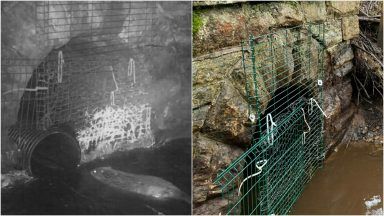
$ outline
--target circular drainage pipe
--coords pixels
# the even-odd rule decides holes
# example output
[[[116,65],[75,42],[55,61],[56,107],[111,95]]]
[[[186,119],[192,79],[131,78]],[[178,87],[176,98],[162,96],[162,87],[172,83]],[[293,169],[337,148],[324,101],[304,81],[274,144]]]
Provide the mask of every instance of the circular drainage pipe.
[[[10,140],[16,144],[18,149],[18,164],[21,168],[26,170],[30,174],[37,177],[41,177],[51,175],[58,171],[60,172],[75,169],[80,162],[81,152],[78,141],[75,139],[75,134],[71,128],[65,125],[66,126],[56,126],[52,127],[47,130],[40,130],[32,128],[23,128],[16,126],[12,126],[9,131]]]

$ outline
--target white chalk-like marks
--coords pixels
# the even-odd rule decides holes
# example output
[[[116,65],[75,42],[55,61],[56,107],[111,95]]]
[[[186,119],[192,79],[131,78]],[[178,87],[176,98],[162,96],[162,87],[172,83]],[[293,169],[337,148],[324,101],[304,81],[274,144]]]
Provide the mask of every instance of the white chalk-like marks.
[[[106,106],[105,108],[96,110],[91,113],[87,113],[88,120],[89,124],[78,132],[78,138],[82,153],[82,159],[86,156],[85,153],[90,150],[99,152],[102,154],[108,154],[118,149],[124,144],[132,143],[152,136],[152,132],[150,127],[151,123],[151,107],[147,104],[136,105],[130,104],[125,104],[127,105],[116,107],[118,106]],[[145,143],[150,146],[154,143]],[[147,145],[142,147],[148,147]]]

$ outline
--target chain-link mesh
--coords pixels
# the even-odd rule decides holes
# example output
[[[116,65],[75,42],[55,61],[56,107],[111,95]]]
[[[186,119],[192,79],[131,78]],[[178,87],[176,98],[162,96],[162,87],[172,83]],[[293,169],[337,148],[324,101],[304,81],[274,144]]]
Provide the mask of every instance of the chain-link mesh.
[[[262,36],[250,36],[249,40],[243,43],[243,65],[247,96],[249,104],[249,117],[253,124],[252,143],[251,147],[219,174],[215,182],[221,186],[223,198],[228,201],[228,210],[225,214],[246,214],[250,215],[261,214],[287,214],[292,206],[300,195],[305,185],[311,178],[315,170],[321,165],[324,158],[323,129],[322,91],[324,48],[324,24],[306,24],[306,25],[278,30]]]

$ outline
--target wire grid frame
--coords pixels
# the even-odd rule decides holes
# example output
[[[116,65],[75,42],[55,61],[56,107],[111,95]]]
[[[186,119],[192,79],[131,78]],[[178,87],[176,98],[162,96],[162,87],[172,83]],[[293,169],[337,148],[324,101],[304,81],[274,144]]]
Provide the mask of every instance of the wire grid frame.
[[[7,135],[7,129],[13,124],[21,133],[28,128],[35,128],[39,130],[45,130],[55,125],[69,124],[77,130],[87,130],[94,127],[89,120],[92,116],[102,112],[106,106],[112,107],[109,113],[117,113],[121,110],[130,117],[123,119],[125,123],[123,129],[128,133],[126,139],[134,141],[144,133],[150,133],[150,117],[151,109],[145,100],[140,97],[146,94],[138,81],[145,79],[144,71],[148,71],[145,64],[145,54],[151,48],[145,47],[138,52],[138,47],[152,43],[153,31],[158,15],[155,7],[163,3],[147,2],[45,2],[37,2],[36,9],[36,31],[39,37],[43,38],[42,46],[46,47],[51,45],[64,44],[60,47],[54,48],[43,59],[21,58],[2,58],[1,64],[2,76],[2,133]],[[121,121],[107,120],[108,125],[115,125]],[[90,145],[101,140],[92,140],[85,145]],[[123,138],[109,137],[111,141]],[[141,71],[140,75],[134,71]],[[130,111],[139,112],[134,114]],[[102,122],[97,125],[102,126]]]
[[[324,23],[314,24],[310,23],[290,28],[276,30],[268,34],[255,37],[251,35],[248,41],[242,43],[242,59],[244,76],[246,80],[245,85],[249,107],[249,115],[252,122],[252,146],[217,176],[215,183],[221,187],[223,198],[228,202],[226,214],[260,215],[273,214],[287,214],[300,195],[305,185],[312,177],[316,169],[321,166],[325,156],[323,137],[322,82],[324,71],[323,61],[324,57]]]
[[[158,17],[156,4],[161,5],[161,2],[130,2],[86,1],[82,2],[52,1],[43,1],[37,3],[36,10],[36,31],[44,39],[43,44],[50,45],[76,37],[80,38],[78,49],[84,49],[85,42],[91,43],[97,41],[97,47],[92,47],[92,52],[97,54],[120,50],[126,48],[127,46],[132,47],[144,41],[151,41],[154,37],[153,27],[156,23],[155,21]]]
[[[98,107],[105,105],[113,105],[120,106],[141,93],[136,88],[134,75],[129,68],[129,61],[121,69],[117,59],[112,56],[83,57],[65,58],[65,63],[60,65],[58,56],[59,50],[54,50],[34,69],[37,60],[25,59],[2,59],[2,74],[3,80],[9,80],[5,84],[9,90],[2,93],[4,103],[2,108],[6,109],[9,104],[19,104],[17,115],[17,123],[22,127],[31,127],[41,129],[46,129],[55,124],[73,121],[75,125],[80,124],[85,117],[84,113]],[[111,99],[111,94],[114,94],[114,100]],[[16,112],[5,112],[9,114]],[[61,67],[62,74],[59,73]]]
[[[24,127],[33,127],[44,129],[53,124],[75,119],[79,119],[77,113],[84,113],[81,108],[88,108],[90,104],[94,107],[108,103],[111,97],[111,92],[120,87],[120,91],[116,93],[116,101],[126,93],[132,93],[132,87],[135,77],[128,79],[120,80],[133,64],[135,70],[143,70],[145,66],[134,62],[129,58],[121,58],[121,56],[133,56],[132,52],[127,51],[140,44],[149,44],[154,37],[153,30],[157,18],[156,5],[162,2],[92,2],[42,1],[36,3],[35,9],[36,15],[36,32],[45,47],[52,45],[65,44],[57,49],[53,49],[42,61],[38,59],[2,58],[2,74],[3,80],[8,80],[2,92],[3,99],[2,108],[6,108],[10,103],[16,103],[20,100],[20,108],[17,115],[18,124]],[[119,87],[115,82],[120,78]],[[11,115],[15,112],[5,112]],[[122,66],[121,62],[128,62]]]

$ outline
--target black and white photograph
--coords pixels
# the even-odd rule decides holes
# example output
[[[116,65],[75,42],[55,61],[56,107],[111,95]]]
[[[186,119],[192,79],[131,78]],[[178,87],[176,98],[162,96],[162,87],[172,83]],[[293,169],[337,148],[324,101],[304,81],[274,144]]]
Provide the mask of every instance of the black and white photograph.
[[[112,214],[137,215],[170,214],[191,215],[191,33],[191,2],[96,1],[1,1],[1,214],[84,214],[89,215]]]

